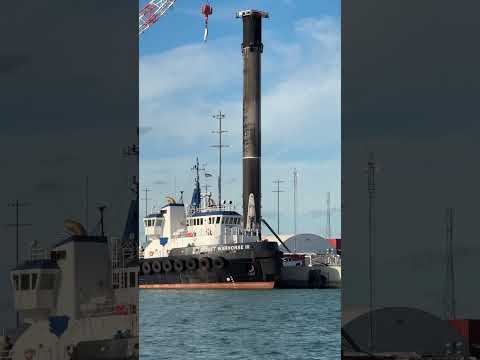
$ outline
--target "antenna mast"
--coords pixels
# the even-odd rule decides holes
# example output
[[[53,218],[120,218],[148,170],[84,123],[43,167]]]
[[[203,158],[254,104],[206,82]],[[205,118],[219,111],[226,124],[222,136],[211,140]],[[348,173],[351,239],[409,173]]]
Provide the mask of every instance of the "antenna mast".
[[[368,175],[369,215],[369,286],[370,297],[369,302],[369,348],[372,352],[375,346],[374,339],[374,321],[373,317],[374,305],[374,252],[375,230],[375,203],[376,185],[375,180],[376,166],[373,153],[370,152],[368,164]]]
[[[85,222],[87,234],[88,234],[89,222],[89,214],[88,210],[89,204],[89,182],[88,175],[86,176],[85,189]]]
[[[277,184],[277,190],[273,190],[274,193],[277,193],[277,234],[280,234],[280,229],[279,231],[280,225],[280,210],[279,212],[280,206],[279,207],[280,197],[280,193],[285,191],[281,190],[280,189],[280,183],[283,183],[284,181],[278,179],[272,182],[276,184]]]
[[[100,213],[100,222],[101,236],[103,237],[105,236],[104,229],[104,211],[106,207],[106,206],[102,205],[104,206],[99,206],[98,209]]]
[[[326,223],[326,235],[328,240],[332,239],[331,238],[331,215],[330,196],[330,192],[327,192],[327,204]]]
[[[294,184],[294,235],[298,234],[297,233],[297,201],[298,181],[298,173],[296,169],[296,167],[293,172]],[[296,251],[296,247],[295,245],[295,249]]]
[[[211,176],[208,172],[207,174],[207,168],[206,170],[207,163],[203,163],[202,166],[203,168],[199,170],[203,170],[204,174],[205,183],[204,188],[205,186],[205,197],[207,196],[208,190],[208,189],[210,186],[211,185],[207,184],[207,178]]]
[[[446,319],[449,320],[456,319],[455,285],[454,259],[453,258],[453,232],[454,208],[447,208],[445,221],[446,231],[446,282],[445,295],[446,307],[445,311]]]
[[[146,187],[143,191],[145,192],[145,198],[141,199],[144,200],[145,200],[145,216],[148,216],[148,202],[149,198],[148,197],[148,192],[151,192],[151,190],[147,188]]]
[[[8,204],[8,207],[15,207],[16,213],[16,220],[14,224],[9,224],[6,226],[11,227],[15,227],[16,229],[16,266],[20,265],[19,264],[19,231],[21,227],[31,226],[32,224],[19,223],[19,212],[20,208],[26,206],[30,205],[30,203],[24,202],[19,202],[18,199],[16,201]],[[16,312],[16,321],[17,329],[19,326],[19,314],[20,313]]]
[[[205,168],[200,168],[200,166],[199,161],[197,156],[195,165],[193,166],[191,170],[195,171],[195,184],[199,186],[200,182],[200,171],[205,171]],[[207,164],[201,164],[204,166]]]
[[[218,130],[213,130],[212,133],[214,133],[218,134],[219,138],[219,140],[218,144],[212,145],[210,146],[213,147],[218,148],[219,156],[218,182],[218,206],[222,205],[221,204],[222,195],[221,190],[221,184],[222,162],[222,148],[230,146],[222,144],[222,134],[228,132],[222,128],[222,119],[226,118],[225,117],[225,113],[224,115],[220,110],[219,113],[215,115],[213,115],[213,118],[218,120],[219,121],[219,125]]]

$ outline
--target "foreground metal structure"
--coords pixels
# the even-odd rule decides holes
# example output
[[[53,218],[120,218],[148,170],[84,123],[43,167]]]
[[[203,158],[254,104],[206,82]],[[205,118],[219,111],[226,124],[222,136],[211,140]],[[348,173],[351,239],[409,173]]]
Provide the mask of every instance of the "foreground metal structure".
[[[176,0],[150,0],[139,13],[139,35],[146,31],[148,29],[156,22],[157,22],[160,17],[165,14],[168,9],[173,6]]]

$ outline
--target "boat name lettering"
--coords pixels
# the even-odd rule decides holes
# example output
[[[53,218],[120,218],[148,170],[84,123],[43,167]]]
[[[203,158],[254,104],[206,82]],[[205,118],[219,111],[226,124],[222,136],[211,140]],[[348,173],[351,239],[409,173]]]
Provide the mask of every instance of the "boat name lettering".
[[[238,244],[240,245],[227,245],[219,246],[217,247],[218,251],[222,251],[239,250],[245,250],[250,248],[250,245]]]
[[[201,247],[199,251],[207,253],[212,253],[220,251],[229,251],[246,250],[250,249],[251,246],[247,244],[240,244],[236,245],[223,245],[212,247]]]

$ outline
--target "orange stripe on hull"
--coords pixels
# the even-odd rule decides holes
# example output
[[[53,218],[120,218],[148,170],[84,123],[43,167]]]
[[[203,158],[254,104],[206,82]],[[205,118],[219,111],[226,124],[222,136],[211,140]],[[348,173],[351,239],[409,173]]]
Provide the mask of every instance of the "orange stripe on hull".
[[[139,285],[139,288],[144,289],[274,289],[274,282],[272,281],[270,282],[241,282],[209,283],[196,283],[162,284],[143,284]]]

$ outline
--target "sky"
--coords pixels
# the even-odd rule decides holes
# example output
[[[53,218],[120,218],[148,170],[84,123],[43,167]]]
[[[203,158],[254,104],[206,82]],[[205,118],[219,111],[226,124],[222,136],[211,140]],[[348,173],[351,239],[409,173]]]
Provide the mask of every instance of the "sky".
[[[140,176],[141,190],[148,189],[148,211],[164,205],[166,196],[184,191],[184,199],[189,204],[193,187],[193,174],[191,170],[197,156],[202,167],[215,176],[206,182],[215,199],[217,194],[218,152],[210,146],[219,141],[213,132],[219,124],[212,116],[220,111],[226,114],[223,125],[227,131],[222,141],[230,146],[223,151],[222,182],[222,198],[233,201],[241,214],[242,170],[241,164],[242,148],[242,58],[241,54],[242,22],[234,16],[237,10],[255,9],[268,11],[271,17],[263,20],[262,91],[262,215],[276,229],[277,219],[277,197],[273,180],[282,179],[280,198],[280,233],[293,233],[293,170],[299,171],[298,190],[297,233],[326,234],[326,193],[331,192],[331,221],[332,237],[340,235],[340,1],[329,0],[311,1],[243,1],[241,6],[232,2],[210,1],[214,13],[209,17],[209,37],[207,43],[203,43],[204,20],[199,10],[204,2],[193,0],[179,0],[153,27],[140,36],[139,46],[140,62],[139,76],[140,96]],[[141,195],[140,215],[145,213],[145,191]],[[201,185],[205,186],[205,178],[201,177]]]

